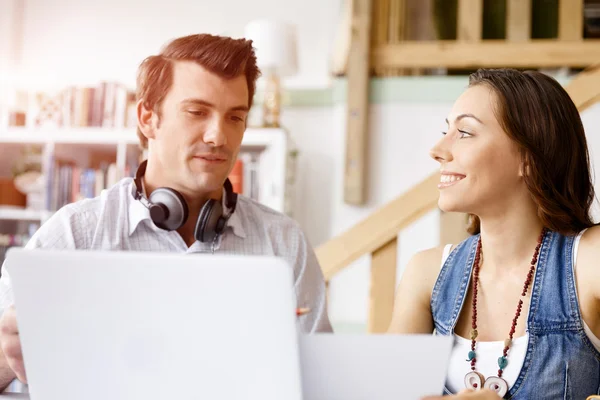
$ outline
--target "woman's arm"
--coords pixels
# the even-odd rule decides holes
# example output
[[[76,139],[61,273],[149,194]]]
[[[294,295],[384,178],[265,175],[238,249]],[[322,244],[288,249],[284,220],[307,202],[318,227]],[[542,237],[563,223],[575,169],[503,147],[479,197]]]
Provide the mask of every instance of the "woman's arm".
[[[587,325],[590,327],[595,336],[600,337],[600,271],[598,267],[598,260],[600,260],[600,226],[595,226],[588,229],[582,236],[577,254],[575,269],[576,281],[579,303],[582,316]]]
[[[443,251],[442,246],[417,253],[411,258],[406,267],[396,291],[393,316],[387,333],[404,334],[413,333],[432,333],[434,325],[431,312],[430,303],[432,290],[440,270]]]

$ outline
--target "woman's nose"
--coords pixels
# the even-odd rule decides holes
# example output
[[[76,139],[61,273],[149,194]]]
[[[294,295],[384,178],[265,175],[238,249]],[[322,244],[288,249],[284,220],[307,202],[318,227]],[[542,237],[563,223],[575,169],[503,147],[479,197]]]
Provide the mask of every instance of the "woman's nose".
[[[452,160],[452,154],[449,141],[447,136],[444,136],[431,148],[430,152],[430,156],[437,161],[441,163],[444,162],[448,162]]]

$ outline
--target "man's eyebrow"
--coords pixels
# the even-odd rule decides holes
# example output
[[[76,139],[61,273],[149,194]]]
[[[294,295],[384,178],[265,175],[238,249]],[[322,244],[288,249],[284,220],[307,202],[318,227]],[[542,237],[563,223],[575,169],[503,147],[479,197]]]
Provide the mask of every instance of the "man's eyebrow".
[[[185,104],[189,104],[200,105],[205,106],[211,108],[215,108],[214,104],[202,99],[194,98],[189,98],[184,100],[180,103]],[[233,111],[238,111],[249,112],[249,107],[245,105],[240,105],[232,107],[228,110]]]

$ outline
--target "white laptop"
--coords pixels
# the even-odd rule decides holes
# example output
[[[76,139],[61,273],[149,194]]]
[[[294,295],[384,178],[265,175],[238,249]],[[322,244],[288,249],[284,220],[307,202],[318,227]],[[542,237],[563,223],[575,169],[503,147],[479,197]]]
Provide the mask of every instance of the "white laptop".
[[[320,334],[308,335],[300,334],[300,345],[304,398],[310,400],[418,400],[427,395],[442,395],[453,341],[452,336],[412,335],[375,335],[341,334],[332,335]]]
[[[332,400],[395,399],[416,400],[425,395],[442,393],[452,338],[428,335],[354,335],[332,334],[297,335],[292,271],[283,260],[257,256],[187,255],[154,253],[32,250],[12,249],[8,252],[6,265],[13,283],[18,321],[32,400],[110,399],[173,400],[191,399]]]
[[[255,256],[184,255],[126,252],[64,251],[11,249],[7,255],[6,265],[12,281],[31,400],[108,400],[134,399],[147,400],[220,399],[301,400],[302,392],[292,268],[280,259]]]

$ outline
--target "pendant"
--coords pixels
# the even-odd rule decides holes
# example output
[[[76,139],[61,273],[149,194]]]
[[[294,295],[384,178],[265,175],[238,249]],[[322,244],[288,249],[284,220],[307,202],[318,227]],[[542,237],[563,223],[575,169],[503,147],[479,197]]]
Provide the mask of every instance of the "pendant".
[[[471,371],[465,375],[464,381],[465,385],[466,388],[471,389],[478,390],[482,388],[485,380],[483,375],[478,372],[474,371]]]
[[[475,371],[471,371],[465,375],[464,381],[465,387],[469,389],[478,390],[482,388],[490,389],[495,392],[502,398],[508,391],[508,383],[502,378],[494,376],[485,379],[481,373]]]
[[[487,378],[484,384],[484,388],[490,389],[497,393],[500,397],[504,397],[504,396],[508,391],[508,384],[503,378],[497,377],[492,376],[492,377]]]

